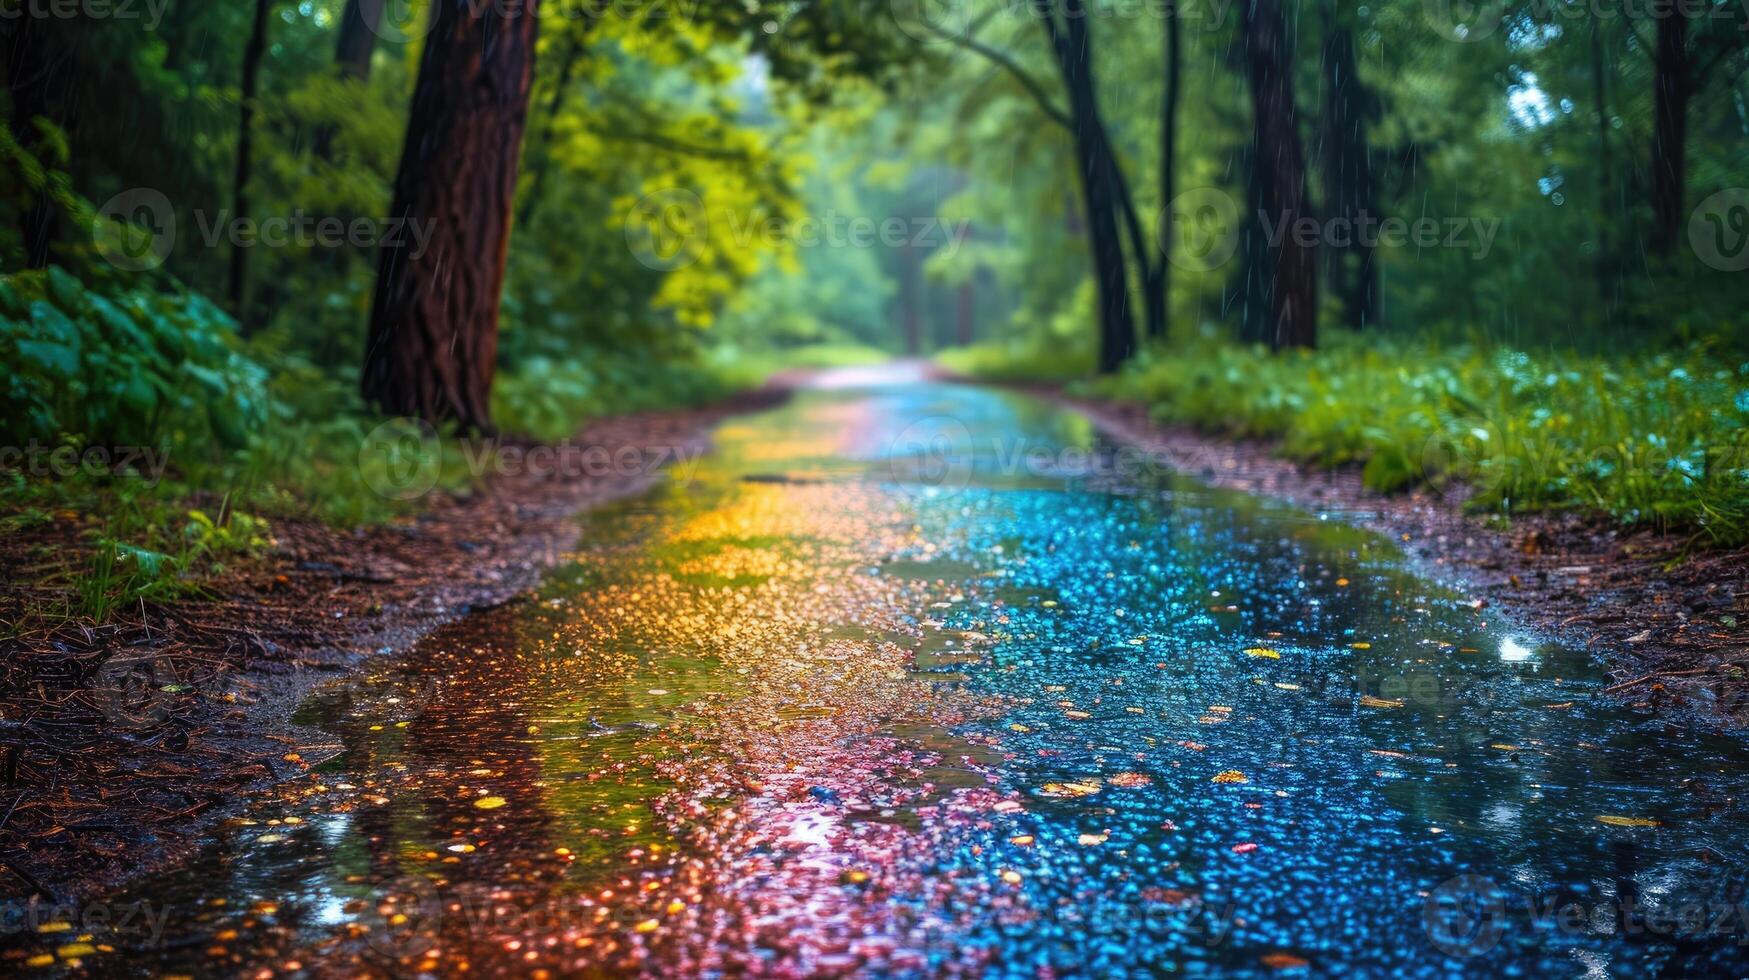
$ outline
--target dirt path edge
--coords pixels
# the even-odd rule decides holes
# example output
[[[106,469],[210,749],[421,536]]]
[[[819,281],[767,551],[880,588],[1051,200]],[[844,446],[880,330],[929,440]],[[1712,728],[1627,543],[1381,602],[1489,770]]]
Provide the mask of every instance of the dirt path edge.
[[[278,783],[303,776],[339,751],[322,733],[293,724],[293,713],[312,689],[363,670],[371,661],[407,652],[427,634],[476,610],[511,602],[532,588],[576,543],[582,511],[644,493],[666,478],[684,478],[724,418],[774,407],[789,398],[800,378],[784,375],[761,388],[700,409],[640,413],[593,423],[556,449],[588,469],[524,465],[498,470],[467,496],[436,495],[413,518],[351,532],[300,519],[276,520],[272,553],[227,575],[217,593],[94,628],[65,623],[5,642],[8,688],[0,693],[0,902],[18,922],[54,906],[73,913],[134,880],[179,866],[198,850],[212,829]]]

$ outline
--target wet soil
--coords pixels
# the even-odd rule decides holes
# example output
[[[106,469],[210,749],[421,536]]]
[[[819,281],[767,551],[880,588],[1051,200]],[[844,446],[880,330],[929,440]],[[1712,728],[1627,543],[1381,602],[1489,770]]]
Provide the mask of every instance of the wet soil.
[[[187,858],[214,825],[281,781],[302,775],[339,750],[331,738],[291,722],[292,712],[312,688],[356,672],[369,659],[406,651],[434,628],[525,595],[576,541],[578,511],[638,494],[667,478],[668,469],[640,464],[580,476],[532,466],[493,474],[467,495],[434,494],[414,517],[379,527],[345,530],[294,517],[273,522],[274,549],[261,560],[233,567],[199,599],[144,609],[98,627],[56,620],[0,642],[0,900],[6,907],[76,902]],[[707,449],[712,428],[732,414],[768,408],[787,398],[794,378],[778,378],[765,388],[698,410],[641,413],[589,425],[568,444],[573,450],[638,451],[644,460],[695,460]],[[15,624],[41,601],[42,563],[27,558],[47,546],[72,555],[82,546],[75,525],[64,520],[0,544],[0,557],[11,570],[0,585],[0,607]]]

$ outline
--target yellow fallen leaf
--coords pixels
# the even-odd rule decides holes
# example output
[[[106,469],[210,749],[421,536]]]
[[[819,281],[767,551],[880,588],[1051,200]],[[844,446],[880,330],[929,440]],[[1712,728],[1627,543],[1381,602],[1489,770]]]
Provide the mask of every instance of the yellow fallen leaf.
[[[1219,784],[1243,784],[1248,782],[1248,778],[1243,772],[1236,770],[1225,770],[1215,775],[1212,779],[1213,782]]]
[[[656,931],[660,925],[659,921],[655,919],[646,919],[636,924],[635,931],[639,933],[650,933]]]
[[[1084,846],[1094,846],[1102,844],[1108,839],[1108,835],[1103,833],[1095,834],[1084,833],[1078,836],[1078,842]]]
[[[1280,659],[1281,654],[1277,651],[1269,648],[1261,647],[1254,647],[1243,650],[1247,655],[1256,658]]]
[[[1405,702],[1401,700],[1380,698],[1369,695],[1360,697],[1359,704],[1364,707],[1383,709],[1391,709],[1402,708]]]
[[[500,808],[506,805],[508,801],[504,798],[500,796],[487,796],[476,800],[473,805],[478,809],[490,810]]]
[[[45,922],[37,926],[36,931],[42,934],[50,934],[70,931],[72,927],[68,921],[53,921]]]
[[[88,943],[76,942],[59,947],[56,952],[62,959],[72,959],[96,954],[96,948]]]
[[[1098,784],[1089,782],[1051,782],[1044,784],[1041,788],[1042,795],[1057,797],[1079,797],[1097,794],[1101,788]]]
[[[1610,815],[1600,815],[1595,818],[1598,822],[1613,826],[1626,827],[1656,827],[1661,825],[1659,821],[1653,819]]]

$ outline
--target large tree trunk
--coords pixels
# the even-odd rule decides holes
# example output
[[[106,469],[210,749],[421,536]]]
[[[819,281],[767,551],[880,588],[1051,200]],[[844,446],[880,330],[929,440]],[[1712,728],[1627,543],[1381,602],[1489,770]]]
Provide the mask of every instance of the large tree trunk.
[[[488,4],[475,14],[470,0],[436,0],[417,80],[391,210],[392,219],[407,225],[383,244],[361,383],[363,397],[387,413],[419,417],[430,422],[454,420],[470,430],[491,431],[489,400],[496,353],[498,310],[511,231],[518,162],[529,101],[537,25],[536,0],[520,5]],[[429,238],[422,247],[410,230],[415,222]]]
[[[1363,218],[1380,219],[1377,181],[1367,129],[1377,114],[1374,94],[1359,80],[1352,28],[1335,22],[1336,11],[1326,6],[1327,27],[1322,56],[1324,86],[1322,149],[1325,207],[1329,217],[1358,228]],[[1373,246],[1352,233],[1346,246],[1338,248],[1325,243],[1330,286],[1341,301],[1347,325],[1357,330],[1377,324],[1378,271]]]
[[[1280,229],[1279,237],[1268,249],[1271,259],[1264,273],[1270,276],[1269,340],[1274,347],[1313,347],[1316,341],[1317,271],[1315,248],[1302,243],[1294,232],[1294,224],[1308,214],[1305,202],[1305,166],[1296,122],[1292,78],[1292,57],[1278,0],[1252,0],[1241,4],[1244,43],[1252,97],[1260,197],[1265,219],[1272,229]]]
[[[45,18],[27,15],[0,21],[0,43],[4,43],[6,78],[12,109],[11,127],[14,139],[48,165],[61,165],[48,153],[49,143],[42,136],[36,121],[40,118],[57,124],[68,76],[73,64],[69,49],[54,36],[55,23]],[[19,216],[19,227],[26,268],[43,268],[49,264],[61,212],[44,189]]]
[[[1068,94],[1079,180],[1093,261],[1099,313],[1098,371],[1110,374],[1134,354],[1136,343],[1134,324],[1129,306],[1128,279],[1118,218],[1122,206],[1117,167],[1098,107],[1094,84],[1086,13],[1081,0],[1063,0],[1064,23],[1057,25],[1054,0],[1034,0]]]
[[[1679,4],[1666,0],[1652,7],[1657,16],[1654,61],[1655,82],[1654,103],[1654,136],[1651,161],[1653,224],[1650,246],[1656,254],[1669,254],[1680,236],[1686,170],[1685,148],[1687,106],[1691,91],[1691,68],[1687,45],[1688,24]]]
[[[252,170],[253,146],[253,122],[255,114],[261,63],[266,51],[266,33],[271,0],[256,0],[250,35],[246,44],[242,66],[238,140],[233,181],[232,221],[245,221],[249,213],[247,186]],[[228,293],[232,311],[245,335],[249,333],[252,325],[247,308],[249,249],[233,243],[230,258]]]
[[[1176,194],[1175,176],[1178,117],[1181,98],[1182,58],[1182,31],[1179,23],[1176,0],[1171,0],[1165,10],[1166,59],[1166,74],[1161,137],[1162,141],[1160,169],[1161,221],[1157,232],[1159,253],[1158,288],[1161,306],[1161,321],[1158,334],[1149,333],[1155,339],[1161,339],[1167,331],[1169,318],[1172,230],[1169,216]]]

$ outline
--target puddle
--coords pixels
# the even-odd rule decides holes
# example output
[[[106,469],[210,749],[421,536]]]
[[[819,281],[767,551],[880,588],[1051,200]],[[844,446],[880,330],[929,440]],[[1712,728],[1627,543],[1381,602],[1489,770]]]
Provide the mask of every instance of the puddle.
[[[197,862],[116,899],[163,912],[160,934],[78,925],[42,936],[40,954],[112,975],[265,971],[277,974],[711,972],[1036,973],[1517,972],[1538,975],[1740,972],[1749,961],[1742,798],[1749,754],[1738,739],[1677,728],[1600,696],[1600,672],[1582,653],[1540,643],[1458,595],[1410,575],[1391,543],[1290,509],[1129,466],[1078,417],[1013,394],[920,383],[811,391],[780,410],[727,423],[690,482],[587,516],[583,549],[533,597],[437,632],[405,659],[313,696],[298,719],[332,734],[342,751],[229,827]]]

